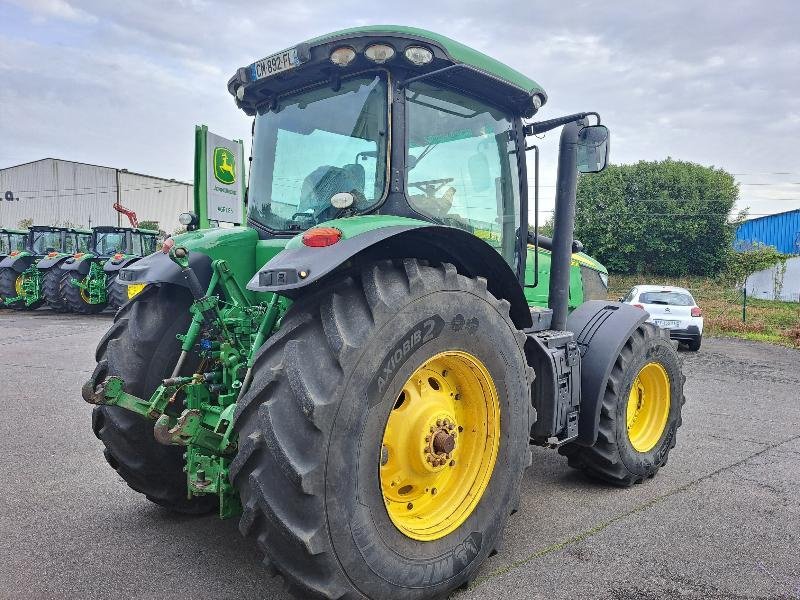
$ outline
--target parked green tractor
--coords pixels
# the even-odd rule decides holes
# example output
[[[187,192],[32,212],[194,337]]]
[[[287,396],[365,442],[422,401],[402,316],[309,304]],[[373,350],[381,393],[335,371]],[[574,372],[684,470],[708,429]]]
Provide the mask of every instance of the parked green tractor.
[[[146,255],[155,251],[158,232],[144,229],[110,226],[92,227],[90,251],[78,253],[63,262],[58,294],[66,309],[81,314],[93,314],[101,311],[110,305],[115,311],[129,300],[128,295],[132,289],[117,282],[118,271],[122,268],[132,264]]]
[[[0,263],[12,252],[19,252],[24,250],[27,231],[14,229],[0,228]],[[2,294],[0,292],[0,308],[5,308],[5,303]]]
[[[61,277],[60,265],[74,253],[87,248],[91,231],[79,229],[47,226],[31,226],[27,232],[22,249],[13,251],[0,262],[0,298],[4,299],[5,306],[17,309],[35,309],[43,305],[46,300],[45,292],[57,285]]]
[[[268,568],[282,574],[290,590],[300,598],[438,598],[471,581],[482,562],[499,549],[506,520],[518,508],[521,480],[532,459],[531,444],[557,449],[588,475],[624,487],[653,477],[674,447],[684,399],[682,369],[670,340],[636,308],[605,300],[605,269],[578,251],[573,238],[577,175],[606,167],[609,134],[596,113],[579,113],[542,121],[531,120],[548,98],[541,87],[523,74],[448,38],[420,29],[377,25],[341,31],[305,42],[239,69],[227,86],[239,107],[254,118],[246,227],[208,228],[206,206],[181,218],[191,231],[167,240],[162,250],[119,271],[122,283],[147,286],[121,309],[97,349],[97,367],[81,393],[94,407],[92,423],[109,463],[131,487],[159,505],[187,514],[217,510],[222,517],[239,516],[239,529],[258,543]],[[528,234],[528,213],[537,214],[538,180],[530,203],[528,183],[530,136],[561,128],[553,240]],[[216,180],[231,184],[237,172],[229,151],[210,147]]]

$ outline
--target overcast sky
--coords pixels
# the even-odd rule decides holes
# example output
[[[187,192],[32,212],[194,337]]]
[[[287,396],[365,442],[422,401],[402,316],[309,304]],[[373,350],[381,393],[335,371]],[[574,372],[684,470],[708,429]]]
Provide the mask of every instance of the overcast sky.
[[[741,182],[740,207],[749,207],[752,215],[800,208],[800,3],[794,1],[695,1],[565,2],[468,0],[381,2],[332,2],[195,0],[115,2],[104,0],[0,0],[0,168],[51,156],[190,181],[192,177],[194,124],[207,123],[212,131],[231,138],[249,138],[250,120],[237,109],[225,86],[237,67],[319,34],[355,25],[391,23],[418,26],[442,33],[496,57],[537,80],[548,92],[549,102],[539,114],[542,119],[582,110],[598,111],[612,131],[612,163],[626,163],[670,157],[725,168]],[[553,186],[557,132],[543,140],[542,185]],[[552,207],[552,187],[543,188],[543,208]]]

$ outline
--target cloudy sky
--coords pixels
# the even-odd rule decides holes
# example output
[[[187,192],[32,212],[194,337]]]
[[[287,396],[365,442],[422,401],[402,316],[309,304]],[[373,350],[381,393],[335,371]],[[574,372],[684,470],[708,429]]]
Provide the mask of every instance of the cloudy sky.
[[[795,1],[662,1],[566,2],[519,0],[493,2],[468,0],[382,2],[332,2],[195,0],[116,2],[95,0],[0,0],[0,168],[49,156],[100,164],[171,178],[192,180],[193,126],[201,122],[225,137],[249,138],[249,119],[237,110],[224,85],[237,67],[316,35],[359,24],[394,23],[429,28],[477,48],[521,70],[542,84],[550,96],[541,118],[583,110],[597,110],[612,131],[612,162],[625,163],[670,157],[721,167],[735,174],[741,185],[740,208],[749,207],[753,215],[800,208],[800,5]],[[555,175],[556,132],[543,140],[542,184],[552,186]],[[543,209],[552,204],[552,187],[544,189]]]

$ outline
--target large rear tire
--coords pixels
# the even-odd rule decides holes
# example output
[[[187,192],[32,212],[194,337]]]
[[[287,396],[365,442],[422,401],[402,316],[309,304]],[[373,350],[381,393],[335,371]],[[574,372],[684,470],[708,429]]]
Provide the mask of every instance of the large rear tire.
[[[47,306],[52,310],[59,313],[69,312],[69,307],[65,300],[62,296],[60,287],[61,281],[64,276],[64,272],[58,265],[54,265],[46,270],[42,278],[42,292]]]
[[[95,384],[112,375],[119,375],[125,382],[125,391],[141,398],[149,398],[163,379],[170,376],[180,354],[180,345],[175,335],[187,331],[191,317],[189,310],[191,301],[187,290],[173,286],[151,287],[117,313],[112,326],[100,341],[96,353],[97,365],[91,379]],[[92,416],[92,427],[95,434],[105,445],[104,455],[108,462],[132,489],[143,494],[152,502],[181,513],[197,514],[208,512],[216,507],[216,496],[202,496],[187,500],[187,483],[184,471],[183,448],[158,444],[153,435],[154,422],[125,409],[112,406],[95,406]],[[196,363],[188,360],[182,373],[191,373]]]
[[[667,462],[669,452],[676,444],[677,429],[681,424],[681,410],[685,400],[683,389],[685,377],[682,373],[679,356],[669,339],[669,332],[644,322],[631,335],[617,357],[607,384],[602,403],[598,436],[595,446],[586,447],[573,443],[559,448],[559,452],[567,457],[570,466],[584,471],[587,475],[620,486],[629,486],[653,477]]]
[[[118,282],[118,274],[108,276],[109,280],[107,284],[107,294],[109,306],[115,311],[118,311],[122,306],[128,302],[128,287]]]
[[[296,302],[285,316],[281,328],[257,354],[252,387],[238,405],[234,424],[239,436],[239,452],[231,466],[231,480],[240,492],[243,508],[240,531],[255,538],[270,564],[282,574],[291,592],[302,598],[416,599],[441,597],[470,580],[484,559],[498,547],[505,522],[517,505],[521,478],[530,461],[531,378],[523,353],[524,335],[513,326],[507,301],[499,301],[486,290],[486,280],[461,277],[451,264],[435,268],[408,259],[400,266],[381,262]],[[390,436],[394,415],[409,435]],[[414,421],[398,414],[420,402]],[[396,486],[391,483],[404,465],[413,465]],[[427,467],[424,459],[440,436],[445,445],[436,446]],[[419,516],[420,527],[404,513]],[[438,491],[427,482],[442,481]],[[451,361],[452,373],[441,367]],[[473,408],[478,418],[465,417]]]
[[[20,301],[10,305],[5,304],[5,299],[13,298],[18,296],[17,288],[16,284],[20,274],[11,268],[0,269],[0,301],[4,307],[14,308],[16,304],[24,304],[24,302]]]
[[[89,301],[89,297],[83,289],[72,284],[72,279],[81,280],[82,278],[79,274],[73,271],[64,271],[64,275],[59,283],[61,295],[69,310],[76,313],[85,315],[92,314],[96,314],[103,311],[108,306],[107,302],[103,303],[93,304]]]

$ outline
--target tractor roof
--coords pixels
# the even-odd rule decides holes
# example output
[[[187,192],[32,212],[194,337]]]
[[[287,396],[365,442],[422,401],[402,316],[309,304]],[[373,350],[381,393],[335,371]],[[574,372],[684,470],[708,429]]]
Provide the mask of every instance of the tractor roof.
[[[96,226],[92,228],[92,231],[100,233],[122,233],[130,231],[132,232],[150,235],[158,235],[158,231],[146,229],[117,226],[109,225],[104,226]]]
[[[439,80],[475,93],[501,105],[509,106],[523,116],[532,116],[547,99],[546,93],[540,85],[525,75],[497,60],[445,36],[418,28],[390,25],[372,25],[341,30],[317,37],[280,52],[276,56],[288,51],[296,51],[299,58],[299,65],[270,76],[258,71],[261,60],[241,69],[228,81],[228,89],[236,99],[237,105],[248,114],[255,114],[257,108],[270,102],[274,97],[310,84],[377,67],[401,70],[404,74],[399,76],[409,78],[457,64],[464,68],[452,69],[435,76]],[[394,57],[378,66],[365,57],[364,49],[378,43],[389,44],[395,51]],[[404,50],[410,46],[422,46],[432,51],[434,60],[423,66],[416,66],[404,58]],[[354,49],[357,57],[343,69],[330,63],[331,51],[343,46]]]
[[[29,229],[29,231],[46,231],[59,232],[64,231],[72,233],[79,233],[90,234],[92,230],[69,227],[51,226],[45,225],[32,225]]]
[[[27,230],[8,228],[0,228],[0,233],[17,234],[27,234]]]

